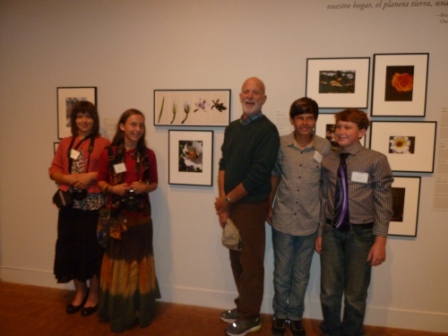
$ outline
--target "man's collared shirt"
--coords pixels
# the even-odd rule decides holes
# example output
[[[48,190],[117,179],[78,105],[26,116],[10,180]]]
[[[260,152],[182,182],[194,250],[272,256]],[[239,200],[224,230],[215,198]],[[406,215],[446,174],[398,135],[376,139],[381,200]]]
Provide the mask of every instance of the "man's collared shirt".
[[[273,214],[273,227],[280,232],[296,236],[309,235],[316,232],[318,226],[320,207],[319,192],[321,184],[321,161],[323,156],[330,152],[331,148],[329,141],[314,134],[312,142],[305,149],[301,150],[294,140],[294,133],[287,135],[281,137],[279,150],[276,164],[272,174],[280,178],[279,184],[277,190]]]
[[[346,160],[347,168],[349,205],[349,217],[350,223],[354,225],[359,224],[374,223],[373,234],[381,236],[387,236],[389,223],[392,215],[392,204],[391,185],[393,181],[392,173],[386,156],[378,152],[364,148],[359,142],[348,151],[349,155]],[[340,161],[339,154],[341,150],[331,153],[323,159],[322,164],[323,181],[322,198],[323,204],[321,213],[319,234],[321,234],[322,228],[326,220],[333,218],[334,210],[334,199],[337,180],[337,171]]]
[[[260,111],[250,116],[245,119],[243,119],[244,114],[242,115],[240,119],[240,123],[244,126],[257,119],[261,117],[262,113],[262,111]]]

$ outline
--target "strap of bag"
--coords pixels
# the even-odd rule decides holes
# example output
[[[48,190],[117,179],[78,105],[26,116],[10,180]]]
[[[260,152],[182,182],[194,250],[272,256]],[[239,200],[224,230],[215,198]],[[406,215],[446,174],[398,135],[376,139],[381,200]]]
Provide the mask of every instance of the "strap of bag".
[[[90,156],[93,150],[95,141],[95,137],[91,135],[89,136],[84,138],[73,148],[77,150],[80,146],[85,140],[90,139],[90,143],[88,153],[88,161],[87,167],[85,171],[86,173],[89,171],[90,161]],[[67,152],[67,156],[69,161],[69,165],[68,167],[70,175],[72,172],[72,168],[73,160],[71,157],[71,150],[73,146],[76,136],[73,136]]]

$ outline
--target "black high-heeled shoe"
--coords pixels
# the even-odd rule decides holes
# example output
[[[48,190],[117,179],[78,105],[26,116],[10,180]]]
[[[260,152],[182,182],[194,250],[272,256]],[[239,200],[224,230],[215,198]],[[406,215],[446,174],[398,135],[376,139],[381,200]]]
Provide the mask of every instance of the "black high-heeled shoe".
[[[73,314],[77,312],[82,309],[88,298],[89,290],[88,288],[87,291],[83,300],[80,305],[78,305],[76,306],[71,303],[69,303],[66,307],[66,313],[69,314]]]

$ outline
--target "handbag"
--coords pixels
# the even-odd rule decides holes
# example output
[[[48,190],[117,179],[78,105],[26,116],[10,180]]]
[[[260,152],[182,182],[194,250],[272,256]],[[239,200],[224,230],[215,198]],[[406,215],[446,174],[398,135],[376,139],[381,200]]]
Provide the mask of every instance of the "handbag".
[[[54,195],[52,199],[54,204],[59,208],[68,207],[72,206],[73,202],[73,195],[68,191],[64,191],[60,189],[58,189]]]
[[[222,245],[232,250],[239,251],[243,250],[242,249],[242,240],[240,236],[238,228],[234,225],[233,221],[229,218],[227,218],[226,223],[223,229],[222,240]]]

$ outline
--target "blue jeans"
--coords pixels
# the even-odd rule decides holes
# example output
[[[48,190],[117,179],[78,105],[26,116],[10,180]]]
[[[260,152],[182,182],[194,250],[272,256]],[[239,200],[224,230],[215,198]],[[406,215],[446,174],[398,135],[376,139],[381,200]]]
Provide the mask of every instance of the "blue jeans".
[[[363,229],[352,224],[349,232],[341,232],[329,225],[325,225],[322,234],[321,269],[321,292],[320,296],[324,321],[321,325],[321,329],[328,335],[363,335],[362,330],[366,307],[367,292],[370,283],[371,267],[367,261],[368,254],[374,242],[374,237],[371,229]],[[341,322],[342,295],[344,294],[344,314]]]
[[[274,278],[274,297],[273,302],[274,316],[281,319],[300,320],[304,312],[304,298],[310,274],[310,269],[317,232],[307,236],[296,236],[283,233],[272,228],[272,235],[275,261]]]

